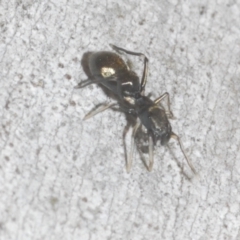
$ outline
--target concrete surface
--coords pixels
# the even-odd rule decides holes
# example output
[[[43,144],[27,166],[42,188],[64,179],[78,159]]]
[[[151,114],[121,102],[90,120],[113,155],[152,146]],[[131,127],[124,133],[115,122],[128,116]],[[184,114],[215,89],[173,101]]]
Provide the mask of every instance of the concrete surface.
[[[146,239],[202,239],[240,239],[240,144],[239,140],[240,130],[239,105],[240,93],[240,1],[205,1],[146,0],[102,1],[45,1],[4,1],[0,2],[0,105],[1,109],[0,134],[0,239],[6,240],[19,239],[43,240],[60,239],[100,240],[109,239],[139,240]],[[83,116],[99,103],[112,100],[96,85],[80,90],[73,89],[77,82],[87,78],[81,66],[81,58],[86,51],[110,50],[109,43],[144,53],[149,57],[149,74],[146,93],[152,93],[153,99],[168,91],[170,95],[172,110],[177,119],[171,122],[175,132],[180,135],[187,152],[199,175],[193,176],[176,143],[172,140],[168,147],[156,147],[154,170],[149,173],[140,159],[139,153],[135,151],[133,168],[130,174],[126,174],[122,135],[126,122],[125,116],[118,112],[106,111],[86,121],[82,121]],[[140,75],[142,67],[141,58],[129,57],[133,66]],[[129,134],[126,140],[129,147]]]

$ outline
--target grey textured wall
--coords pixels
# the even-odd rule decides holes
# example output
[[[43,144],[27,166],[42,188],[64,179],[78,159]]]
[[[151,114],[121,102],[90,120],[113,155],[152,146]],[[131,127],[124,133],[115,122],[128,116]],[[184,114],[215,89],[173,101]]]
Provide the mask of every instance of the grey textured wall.
[[[239,148],[240,122],[239,118],[240,66],[240,1],[174,1],[157,0],[141,1],[94,1],[56,1],[11,1],[3,0],[0,4],[0,112],[0,239],[47,239],[78,239],[82,240],[123,239],[135,240],[148,239],[240,239],[240,188],[239,179],[240,159]],[[135,151],[133,168],[130,174],[126,174],[122,135],[126,122],[125,116],[118,112],[106,111],[86,121],[81,120],[98,103],[112,101],[98,86],[94,85],[81,90],[74,89],[78,82],[87,78],[81,66],[81,58],[86,51],[110,50],[109,43],[144,53],[150,58],[149,73],[146,93],[152,93],[153,99],[168,91],[170,95],[172,110],[177,119],[171,122],[175,132],[181,136],[186,151],[200,176],[193,176],[176,143],[172,140],[168,147],[156,147],[154,170],[150,174],[140,159],[139,153]],[[136,71],[141,73],[142,61],[135,57],[129,57]],[[126,140],[129,147],[129,135]]]

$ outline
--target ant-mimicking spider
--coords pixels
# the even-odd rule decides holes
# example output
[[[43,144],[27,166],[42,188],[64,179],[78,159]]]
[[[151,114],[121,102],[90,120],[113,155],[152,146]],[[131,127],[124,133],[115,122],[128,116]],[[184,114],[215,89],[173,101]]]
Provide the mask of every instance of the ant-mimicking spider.
[[[153,101],[144,94],[148,71],[148,59],[144,54],[136,52],[129,51],[111,44],[110,45],[115,51],[119,51],[144,58],[144,66],[141,83],[136,73],[130,70],[128,66],[120,56],[115,53],[107,51],[94,52],[90,54],[87,62],[91,77],[85,81],[81,81],[75,88],[82,88],[94,83],[99,84],[111,91],[117,98],[121,110],[137,119],[136,123],[133,129],[131,139],[131,147],[129,156],[127,158],[126,168],[129,173],[132,165],[134,145],[135,138],[137,131],[142,124],[147,131],[149,142],[149,160],[148,171],[152,170],[154,160],[153,155],[154,147],[159,139],[162,146],[168,143],[171,138],[175,139],[179,144],[181,150],[189,166],[195,175],[196,171],[188,158],[186,154],[179,136],[173,132],[168,119],[173,117],[170,107],[169,93],[166,92],[155,100]],[[118,103],[111,103],[109,104],[103,104],[99,107],[85,116],[84,119],[87,119],[109,108],[113,108]],[[159,104],[165,97],[167,100],[167,111]]]

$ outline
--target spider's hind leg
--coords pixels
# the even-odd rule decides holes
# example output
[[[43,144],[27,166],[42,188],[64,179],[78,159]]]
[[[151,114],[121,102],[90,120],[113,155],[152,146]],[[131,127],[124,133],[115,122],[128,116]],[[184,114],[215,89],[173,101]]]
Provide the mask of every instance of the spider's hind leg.
[[[112,108],[116,105],[118,104],[116,103],[107,103],[109,104],[104,103],[103,104],[99,104],[97,107],[92,110],[87,114],[85,116],[83,119],[84,120],[86,120],[98,114],[99,113],[100,113],[110,108]]]

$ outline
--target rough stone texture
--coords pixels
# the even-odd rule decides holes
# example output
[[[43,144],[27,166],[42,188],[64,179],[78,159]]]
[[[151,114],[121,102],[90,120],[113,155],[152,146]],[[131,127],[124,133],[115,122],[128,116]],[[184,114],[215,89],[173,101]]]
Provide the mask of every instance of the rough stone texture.
[[[73,239],[87,240],[118,239],[140,240],[157,239],[240,239],[240,145],[239,141],[240,131],[239,106],[240,93],[240,2],[228,0],[212,1],[166,1],[162,0],[124,1],[72,1],[35,1],[31,0],[19,1],[3,0],[0,4],[0,106],[1,110],[0,129],[0,239],[62,240]],[[150,59],[150,71],[146,91],[156,98],[166,91],[170,93],[172,111],[178,120],[171,121],[174,131],[180,135],[187,152],[200,175],[193,177],[176,143],[171,142],[168,147],[156,148],[154,170],[149,174],[136,151],[132,172],[126,174],[122,135],[126,120],[124,115],[118,112],[106,111],[86,121],[81,120],[98,103],[110,100],[98,86],[94,85],[81,90],[75,90],[74,86],[86,76],[81,67],[81,58],[86,51],[110,50],[109,43],[145,53]],[[135,57],[129,57],[134,67],[141,73],[142,61]]]

